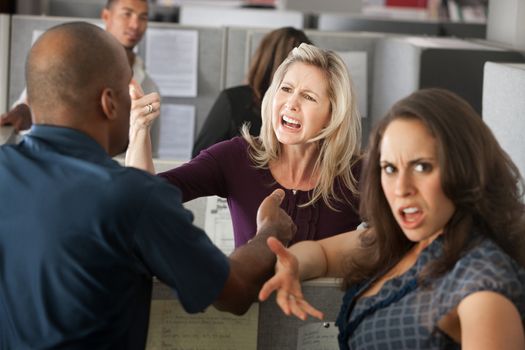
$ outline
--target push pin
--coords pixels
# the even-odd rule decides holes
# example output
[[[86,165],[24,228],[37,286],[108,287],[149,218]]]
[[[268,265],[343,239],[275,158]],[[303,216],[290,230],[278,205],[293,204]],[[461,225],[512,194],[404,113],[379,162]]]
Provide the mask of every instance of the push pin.
[[[323,322],[323,324],[322,324],[324,328],[329,328],[330,327],[330,323],[328,322]]]

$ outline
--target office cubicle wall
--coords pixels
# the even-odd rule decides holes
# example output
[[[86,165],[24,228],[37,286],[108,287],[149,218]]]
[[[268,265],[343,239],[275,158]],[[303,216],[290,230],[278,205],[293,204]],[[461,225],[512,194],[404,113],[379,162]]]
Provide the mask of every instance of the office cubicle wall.
[[[48,0],[44,3],[48,4],[46,9],[42,12],[50,16],[74,17],[89,18],[100,18],[101,11],[105,6],[107,0]]]
[[[465,23],[426,19],[416,20],[403,19],[383,18],[375,17],[359,14],[325,13],[320,13],[317,18],[317,29],[324,31],[364,31],[405,34],[437,36],[447,36],[463,38],[478,38],[482,39],[486,37],[486,24],[480,23]]]
[[[487,39],[490,40],[511,45],[515,49],[525,50],[525,21],[523,20],[525,17],[525,2],[522,0],[498,0],[489,2],[487,25]]]
[[[169,23],[164,23],[150,22],[149,29],[172,30],[186,30],[198,32],[198,60],[197,93],[196,97],[162,97],[162,104],[187,104],[195,106],[196,111],[195,130],[196,136],[203,123],[217,96],[224,86],[226,28],[202,27]],[[140,46],[139,52],[142,57],[146,57],[147,35]],[[172,58],[174,66],[177,64],[177,56]],[[162,116],[161,114],[160,126],[162,129]],[[146,60],[146,68],[149,66]]]
[[[335,12],[356,13],[361,13],[363,1],[361,0],[325,0],[321,1],[317,0],[281,0],[276,2],[277,8],[281,10],[296,10],[305,13]]]
[[[483,65],[488,61],[497,61],[524,62],[524,56],[518,52],[453,38],[398,37],[379,40],[377,50],[376,48],[374,74],[373,97],[371,114],[373,121],[381,118],[391,105],[403,97],[420,88],[435,87],[445,88],[457,93],[468,101],[479,112],[481,111],[483,72]]]
[[[0,14],[0,114],[8,110],[8,79],[9,57],[10,31],[10,21],[11,17],[6,14]]]
[[[297,342],[309,343],[308,349],[337,349],[337,330],[334,325],[342,302],[343,292],[339,287],[340,281],[332,279],[318,279],[303,283],[302,288],[305,299],[324,313],[323,321],[311,318],[302,321],[293,316],[286,316],[275,302],[275,292],[267,301],[254,305],[246,315],[238,316],[219,312],[210,306],[205,313],[190,315],[184,312],[177,301],[175,293],[168,287],[159,281],[155,281],[152,296],[152,310],[150,316],[150,326],[146,350],[175,348],[182,349],[219,349],[242,350],[288,350],[303,349]],[[311,327],[307,332],[302,332],[303,336],[299,337],[301,330]],[[184,326],[191,323],[191,330]],[[158,302],[165,305],[159,307]],[[251,338],[246,340],[240,338]]]
[[[438,21],[379,18],[356,14],[326,13],[321,13],[318,17],[317,29],[324,31],[365,31],[389,33],[393,33],[436,36],[440,34],[440,24]]]
[[[487,34],[487,25],[484,23],[471,23],[455,22],[445,21],[440,23],[441,27],[441,31],[440,35],[445,36],[463,38],[474,38],[485,39]]]
[[[509,155],[518,167],[522,176],[525,176],[525,141],[524,137],[525,127],[525,64],[518,64],[486,62],[484,69],[483,92],[483,119],[491,129],[502,147]]]
[[[212,26],[216,27],[225,26],[244,26],[270,28],[277,28],[285,26],[290,26],[300,28],[304,28],[304,14],[297,11],[282,11],[267,9],[234,8],[190,5],[182,5],[179,10],[180,14],[179,23],[185,25]]]

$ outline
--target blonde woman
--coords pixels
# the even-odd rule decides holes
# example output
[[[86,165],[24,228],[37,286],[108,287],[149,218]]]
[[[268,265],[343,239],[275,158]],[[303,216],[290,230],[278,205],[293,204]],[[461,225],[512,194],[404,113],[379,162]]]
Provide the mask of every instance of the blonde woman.
[[[265,197],[277,188],[283,188],[286,194],[281,207],[292,217],[297,227],[297,233],[293,241],[316,240],[356,228],[359,223],[356,177],[359,173],[359,157],[361,137],[361,125],[350,77],[345,64],[336,53],[303,43],[292,51],[274,74],[272,82],[263,99],[261,108],[262,120],[261,134],[257,137],[248,135],[248,126],[244,127],[243,136],[219,143],[203,151],[190,162],[169,171],[159,174],[181,190],[184,202],[202,196],[216,195],[227,198],[232,217],[236,246],[243,245],[252,238],[256,225],[256,213],[258,205]],[[132,138],[128,152],[127,164],[153,170],[148,148],[148,128],[137,125],[148,125],[132,120]],[[136,111],[145,110],[144,106],[133,106]],[[140,119],[144,113],[131,114]]]

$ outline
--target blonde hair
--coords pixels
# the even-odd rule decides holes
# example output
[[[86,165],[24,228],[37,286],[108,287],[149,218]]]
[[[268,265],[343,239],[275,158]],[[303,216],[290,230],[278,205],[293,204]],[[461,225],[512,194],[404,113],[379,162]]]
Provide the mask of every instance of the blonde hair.
[[[319,148],[319,154],[316,160],[313,173],[319,172],[319,178],[309,202],[305,206],[315,203],[321,197],[332,210],[331,200],[340,201],[345,200],[349,202],[349,198],[339,198],[336,194],[334,188],[335,178],[340,177],[344,185],[353,193],[357,193],[356,180],[352,173],[352,167],[359,159],[361,139],[361,122],[350,76],[345,64],[335,52],[321,49],[303,42],[299,47],[294,48],[276,71],[271,84],[264,96],[261,107],[262,126],[259,138],[249,135],[249,128],[245,124],[242,129],[242,134],[250,146],[250,157],[257,167],[267,168],[270,162],[279,159],[281,151],[281,146],[273,130],[272,123],[272,102],[284,77],[291,65],[298,62],[317,67],[325,73],[327,81],[331,115],[329,124],[315,137],[308,142],[316,142]]]

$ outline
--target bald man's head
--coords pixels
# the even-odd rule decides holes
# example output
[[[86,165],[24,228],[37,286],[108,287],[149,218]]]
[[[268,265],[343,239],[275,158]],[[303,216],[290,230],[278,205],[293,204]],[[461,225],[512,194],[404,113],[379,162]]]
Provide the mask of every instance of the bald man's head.
[[[40,37],[30,51],[26,65],[26,73],[28,100],[33,113],[34,123],[39,124],[48,124],[72,128],[84,132],[93,138],[112,155],[122,152],[128,141],[130,107],[131,103],[128,88],[132,75],[125,50],[113,36],[96,26],[83,22],[72,22],[53,27]]]
[[[109,87],[114,89],[127,88],[131,73],[123,48],[112,36],[96,26],[85,22],[72,22],[53,27],[41,36],[33,46],[29,54],[26,65],[26,74],[28,99],[35,115],[36,121],[49,122],[48,119],[53,117],[58,107],[73,111],[95,109],[99,106],[99,97],[104,88]]]

